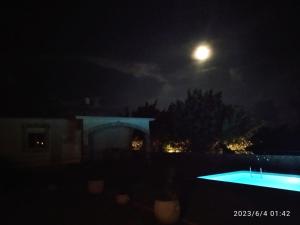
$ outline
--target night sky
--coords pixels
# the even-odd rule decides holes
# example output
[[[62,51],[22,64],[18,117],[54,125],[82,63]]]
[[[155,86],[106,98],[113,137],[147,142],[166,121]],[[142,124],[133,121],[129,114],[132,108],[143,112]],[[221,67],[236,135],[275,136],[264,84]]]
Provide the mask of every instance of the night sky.
[[[146,102],[158,99],[159,107],[165,107],[175,99],[185,97],[188,88],[212,89],[223,92],[225,103],[242,105],[263,117],[281,121],[295,121],[300,113],[299,44],[299,6],[289,1],[272,2],[256,1],[199,1],[132,1],[126,4],[117,2],[105,4],[101,1],[92,5],[57,5],[51,4],[43,6],[27,2],[25,6],[2,7],[1,12],[1,85],[2,113],[21,112],[57,102],[80,101],[86,97],[97,97],[102,108],[118,111],[128,105],[131,109]],[[203,64],[196,63],[191,57],[194,47],[203,42],[208,43],[213,49],[213,57]]]

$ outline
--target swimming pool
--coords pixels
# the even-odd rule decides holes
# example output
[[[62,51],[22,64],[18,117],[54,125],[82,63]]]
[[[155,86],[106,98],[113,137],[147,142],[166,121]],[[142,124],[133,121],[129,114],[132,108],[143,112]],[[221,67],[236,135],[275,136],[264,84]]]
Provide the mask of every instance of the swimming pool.
[[[273,173],[264,172],[260,173],[261,172],[239,171],[235,171],[233,172],[229,172],[210,175],[196,177],[202,179],[218,181],[225,182],[243,184],[263,187],[280,189],[300,192],[300,175],[287,174]]]

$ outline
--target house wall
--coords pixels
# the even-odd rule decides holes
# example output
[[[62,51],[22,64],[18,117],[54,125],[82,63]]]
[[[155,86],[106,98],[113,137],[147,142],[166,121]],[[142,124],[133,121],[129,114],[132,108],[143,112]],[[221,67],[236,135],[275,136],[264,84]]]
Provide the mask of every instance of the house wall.
[[[45,119],[17,118],[19,119],[11,118],[2,118],[0,121],[0,158],[10,161],[15,165],[42,166],[43,165],[54,165],[75,162],[79,162],[81,159],[81,130],[78,124],[78,120],[56,119]],[[46,147],[40,148],[30,147],[29,138],[30,134],[35,134],[38,133],[42,133],[46,135]]]
[[[76,118],[82,120],[83,126],[83,160],[98,159],[103,149],[109,148],[109,140],[108,142],[104,141],[105,137],[108,140],[114,139],[114,143],[110,146],[110,148],[116,146],[117,144],[116,148],[124,148],[129,142],[132,135],[132,131],[135,129],[141,131],[145,134],[145,150],[148,151],[150,150],[150,135],[149,122],[155,120],[152,118],[122,117],[109,117],[87,116],[77,116]],[[109,129],[111,128],[116,128],[110,131],[104,131],[105,129]],[[96,155],[93,153],[94,149],[100,154]],[[93,138],[94,135],[98,136],[98,138]],[[92,143],[95,139],[96,144]]]
[[[91,135],[90,136],[90,140],[91,158],[95,160],[96,159],[101,159],[105,153],[107,151],[115,149],[116,150],[128,150],[131,143],[132,136],[133,132],[133,128],[123,127],[109,127],[104,129],[100,129],[96,132],[95,132]]]

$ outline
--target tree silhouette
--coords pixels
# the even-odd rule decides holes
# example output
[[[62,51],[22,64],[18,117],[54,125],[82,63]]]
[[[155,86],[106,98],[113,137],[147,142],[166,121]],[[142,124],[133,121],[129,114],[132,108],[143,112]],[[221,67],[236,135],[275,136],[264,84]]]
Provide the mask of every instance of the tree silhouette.
[[[198,89],[192,90],[194,91],[189,90],[186,99],[182,101],[180,100],[170,104],[166,112],[162,112],[154,123],[154,129],[156,134],[160,140],[176,140],[180,141],[185,140],[190,140],[192,151],[204,151],[208,149],[210,145],[212,145],[216,139],[220,139],[222,135],[222,130],[225,119],[228,117],[229,108],[222,101],[222,96],[221,92],[215,93],[211,90],[204,92]]]
[[[152,137],[155,141],[159,140],[161,147],[164,143],[173,142],[180,142],[188,140],[190,147],[193,152],[205,152],[213,149],[218,143],[222,144],[224,140],[248,134],[246,133],[253,128],[253,121],[245,111],[240,107],[233,106],[224,104],[222,100],[222,92],[213,92],[212,90],[204,91],[197,89],[187,91],[187,97],[183,100],[178,100],[170,104],[167,110],[161,111],[157,109],[157,102],[150,104],[147,101],[144,106],[138,107],[136,111],[132,113],[133,116],[146,117],[152,117],[156,119],[150,126]]]
[[[156,100],[152,103],[149,103],[147,102],[142,106],[139,107],[134,111],[130,114],[134,117],[140,117],[153,118],[157,118],[161,112],[157,107],[157,100]]]

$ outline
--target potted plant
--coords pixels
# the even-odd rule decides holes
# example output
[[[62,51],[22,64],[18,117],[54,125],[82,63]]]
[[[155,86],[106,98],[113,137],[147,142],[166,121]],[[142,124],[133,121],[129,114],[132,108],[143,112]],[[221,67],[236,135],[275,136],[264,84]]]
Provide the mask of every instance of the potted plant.
[[[104,169],[103,165],[99,162],[92,162],[94,163],[90,163],[87,167],[88,179],[88,186],[87,188],[89,193],[92,194],[100,194],[103,192],[104,188]]]
[[[154,214],[156,218],[160,223],[165,224],[172,224],[176,223],[179,219],[180,215],[180,206],[178,198],[177,190],[175,182],[175,172],[174,168],[167,168],[167,170],[163,174],[160,187],[163,187],[158,190],[155,201],[154,202]]]
[[[124,185],[120,187],[119,187],[115,195],[115,202],[119,205],[124,205],[128,204],[129,200],[130,202],[130,197],[128,188],[124,187],[126,186]]]
[[[118,178],[116,175],[116,179],[117,177],[115,184],[116,184],[115,188],[116,188],[115,198],[115,202],[119,205],[127,205],[130,200],[129,188],[131,181],[130,177],[131,177],[130,171],[129,169],[130,165],[128,160],[124,159],[119,161],[115,168],[118,174]]]

